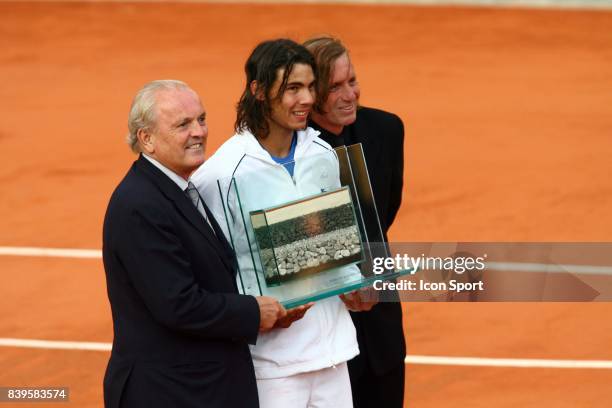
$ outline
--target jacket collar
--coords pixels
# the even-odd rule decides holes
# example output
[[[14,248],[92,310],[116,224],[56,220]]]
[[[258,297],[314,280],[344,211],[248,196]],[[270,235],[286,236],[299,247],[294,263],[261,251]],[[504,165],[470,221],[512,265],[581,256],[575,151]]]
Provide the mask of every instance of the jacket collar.
[[[341,136],[346,146],[361,143],[368,163],[368,168],[376,168],[380,160],[385,160],[383,153],[382,147],[385,142],[384,137],[385,128],[375,128],[377,123],[364,119],[364,113],[370,109],[360,106],[357,111],[357,117],[355,122],[344,127],[340,135],[336,135],[328,131],[311,119],[309,119],[308,125],[320,131],[320,137],[325,140],[330,142],[331,146],[336,146],[337,142],[334,143],[334,138]]]
[[[187,190],[188,185],[188,181],[184,179],[174,172],[155,159],[142,153],[140,157],[149,161],[156,167],[176,184],[177,184],[179,188],[183,191]]]
[[[240,133],[236,134],[243,146],[246,155],[262,160],[271,164],[276,164],[276,162],[272,159],[270,154],[263,148],[255,136],[249,130],[245,130]],[[310,144],[321,132],[310,127],[305,128],[307,129],[297,131],[297,144],[295,152],[295,159],[300,158],[305,152]]]
[[[231,256],[228,252],[229,243],[221,241],[225,239],[222,233],[216,235],[208,224],[190,200],[175,182],[166,175],[150,161],[140,155],[134,166],[139,170],[159,188],[163,195],[173,202],[181,215],[191,223],[213,246],[230,256],[221,256],[222,260],[231,272],[235,271]],[[220,233],[221,231],[215,221],[215,226]],[[212,216],[207,210],[207,215]]]

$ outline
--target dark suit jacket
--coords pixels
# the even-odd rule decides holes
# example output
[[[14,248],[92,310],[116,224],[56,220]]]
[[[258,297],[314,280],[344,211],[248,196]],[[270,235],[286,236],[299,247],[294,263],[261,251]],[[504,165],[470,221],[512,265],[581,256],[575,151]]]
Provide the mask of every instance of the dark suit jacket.
[[[216,236],[197,209],[176,184],[146,159],[139,157],[111,196],[104,223],[103,242],[103,257],[114,326],[113,348],[104,380],[105,407],[224,407],[259,407],[254,372],[247,342],[254,343],[258,334],[259,309],[255,298],[237,294],[233,255],[218,226],[211,217]]]
[[[403,182],[403,151],[404,129],[401,119],[396,115],[376,109],[362,107],[357,110],[357,120],[352,124],[345,127],[340,135],[334,135],[313,122],[308,125],[322,132],[319,136],[334,147],[344,144],[348,145],[362,143],[373,192],[384,238],[387,242],[387,232],[400,208]],[[372,370],[377,375],[383,374],[403,363],[406,351],[402,325],[402,316],[401,305],[396,297],[394,302],[381,302],[368,312],[350,313],[357,330],[360,354],[348,363],[352,376],[357,377],[366,369]],[[381,236],[370,225],[366,225],[369,237]]]

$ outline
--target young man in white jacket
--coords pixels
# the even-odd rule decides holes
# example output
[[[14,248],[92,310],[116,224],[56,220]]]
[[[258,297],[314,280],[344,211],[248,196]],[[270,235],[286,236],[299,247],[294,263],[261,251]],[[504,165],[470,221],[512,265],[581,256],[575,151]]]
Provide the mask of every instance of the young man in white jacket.
[[[272,201],[283,202],[320,192],[321,183],[330,188],[339,186],[337,163],[330,167],[329,158],[335,157],[329,145],[317,137],[319,132],[307,127],[307,120],[314,102],[314,61],[310,53],[302,46],[290,40],[280,39],[261,43],[253,51],[246,63],[246,87],[237,107],[236,133],[191,177],[215,217],[233,243],[238,257],[250,256],[245,248],[246,234],[238,236],[236,228],[227,228],[228,217],[231,226],[237,214],[221,198],[217,181],[235,178],[244,190],[263,208]],[[300,408],[317,407],[352,408],[350,384],[346,362],[359,353],[355,330],[346,306],[338,296],[316,302],[302,319],[295,322],[289,328],[273,330],[259,336],[256,345],[251,348],[257,381],[261,408]],[[224,195],[232,196],[232,191],[223,191]],[[240,282],[247,286],[254,282]],[[229,185],[222,182],[223,190]]]

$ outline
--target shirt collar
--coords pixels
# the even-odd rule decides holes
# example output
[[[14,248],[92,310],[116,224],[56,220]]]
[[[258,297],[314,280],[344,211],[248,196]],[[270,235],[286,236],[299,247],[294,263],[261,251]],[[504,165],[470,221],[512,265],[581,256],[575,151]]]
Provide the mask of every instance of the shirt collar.
[[[237,134],[240,137],[245,148],[245,153],[249,155],[273,162],[270,155],[260,144],[256,137],[248,130],[244,130]],[[300,158],[303,152],[313,139],[314,140],[320,133],[320,131],[308,127],[304,130],[297,130],[297,144],[295,150],[295,159]]]
[[[188,186],[188,181],[184,179],[168,168],[155,159],[143,153],[142,156],[149,161],[161,171],[168,177],[176,184],[177,184],[182,191],[186,190]]]

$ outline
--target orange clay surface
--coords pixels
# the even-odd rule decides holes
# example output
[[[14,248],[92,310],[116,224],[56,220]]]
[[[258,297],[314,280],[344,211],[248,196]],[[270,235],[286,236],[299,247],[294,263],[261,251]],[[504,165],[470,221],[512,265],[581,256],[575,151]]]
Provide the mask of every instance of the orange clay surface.
[[[447,8],[395,6],[9,3],[0,2],[0,246],[100,248],[101,224],[109,196],[134,159],[123,141],[129,104],[137,89],[151,79],[174,78],[185,80],[201,94],[210,119],[209,153],[231,135],[235,105],[243,85],[242,65],[251,49],[261,40],[287,35],[300,41],[316,33],[335,33],[350,47],[362,90],[362,103],[397,112],[406,124],[404,203],[391,232],[392,241],[611,241],[612,233],[612,12]],[[409,354],[482,357],[612,360],[612,307],[607,304],[505,304],[413,303],[404,305],[406,335]],[[100,260],[4,257],[0,257],[0,337],[111,342],[112,326]],[[608,407],[612,370],[454,367],[406,365],[406,407]],[[102,407],[102,380],[108,354],[104,352],[42,350],[1,347],[0,352],[0,386],[70,386],[72,407]]]

